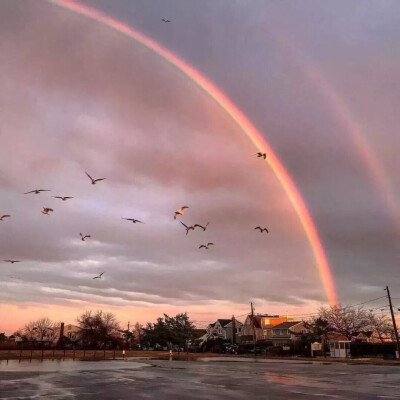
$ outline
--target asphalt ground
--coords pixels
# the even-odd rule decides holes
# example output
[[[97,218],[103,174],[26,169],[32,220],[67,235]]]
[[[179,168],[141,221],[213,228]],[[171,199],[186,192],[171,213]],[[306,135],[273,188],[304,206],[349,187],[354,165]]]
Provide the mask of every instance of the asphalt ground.
[[[92,362],[86,361],[59,360],[5,361],[0,361],[0,399],[36,399],[40,398],[57,399],[135,399],[179,400],[202,399],[207,400],[220,399],[269,399],[273,400],[284,399],[305,400],[323,398],[346,399],[400,399],[400,368],[396,366],[383,366],[293,361],[213,358],[194,361],[180,361],[137,359]]]

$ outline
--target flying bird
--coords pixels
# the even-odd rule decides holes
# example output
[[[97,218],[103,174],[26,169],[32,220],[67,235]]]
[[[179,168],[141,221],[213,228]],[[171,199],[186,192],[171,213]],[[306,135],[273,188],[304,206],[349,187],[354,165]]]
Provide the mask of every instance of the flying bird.
[[[268,229],[266,228],[262,228],[259,226],[257,226],[257,227],[253,229],[257,230],[257,229],[261,232],[259,233],[265,232],[269,233]]]
[[[162,22],[167,23],[172,22],[168,19],[162,18]]]
[[[132,221],[134,224],[137,223],[145,223],[141,221],[133,218],[121,218],[128,221]]]
[[[35,190],[34,190],[24,193],[25,194],[31,194],[29,193],[40,194],[42,192],[50,191],[51,190],[37,189]]]
[[[2,220],[5,218],[11,217],[11,215],[4,215],[0,216],[0,221],[4,221]]]
[[[183,210],[186,209],[190,208],[187,206],[183,206],[178,209],[180,210],[175,211],[174,214],[174,218],[175,220],[177,216],[180,215],[182,216],[184,212]]]
[[[102,279],[102,275],[105,273],[103,271],[101,274],[92,278],[93,279]]]
[[[183,226],[185,227],[186,231],[186,235],[188,235],[189,231],[192,230],[194,231],[194,226],[188,226],[182,222],[180,221]]]
[[[93,179],[85,170],[86,175],[90,178],[92,184],[94,185],[99,181],[105,180],[107,178],[103,178]]]
[[[209,243],[201,245],[200,247],[199,245],[199,249],[204,248],[208,250],[210,248],[208,247],[215,244],[210,242]]]
[[[88,238],[91,238],[91,235],[82,235],[82,233],[80,233],[81,239],[83,241],[84,241]]]
[[[50,215],[49,212],[53,212],[54,210],[50,208],[43,207],[43,211],[40,212],[45,215]]]
[[[264,157],[262,158],[266,159],[266,153],[263,153],[259,152],[255,154],[257,157]]]
[[[194,228],[198,227],[202,229],[204,230],[202,231],[206,231],[206,229],[210,222],[209,222],[204,226],[203,226],[199,224],[195,224],[194,227]]]
[[[63,196],[53,196],[54,198],[61,199],[63,201],[65,201],[69,199],[73,199],[75,197]]]
[[[22,261],[14,260],[2,260],[5,262],[11,263],[12,264],[21,262]]]

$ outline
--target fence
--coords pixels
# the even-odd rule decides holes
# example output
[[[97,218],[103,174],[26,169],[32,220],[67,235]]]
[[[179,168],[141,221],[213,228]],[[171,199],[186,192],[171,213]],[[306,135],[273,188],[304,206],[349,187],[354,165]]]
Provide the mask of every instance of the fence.
[[[350,345],[351,356],[355,358],[361,358],[363,357],[374,358],[395,359],[395,351],[396,347],[394,343],[372,343],[352,342]]]
[[[68,349],[32,349],[24,349],[22,348],[18,349],[0,350],[0,360],[13,360],[52,359],[65,360],[63,359],[82,360],[90,360],[123,359],[128,356],[128,352],[121,350],[94,350],[84,349],[80,350]]]

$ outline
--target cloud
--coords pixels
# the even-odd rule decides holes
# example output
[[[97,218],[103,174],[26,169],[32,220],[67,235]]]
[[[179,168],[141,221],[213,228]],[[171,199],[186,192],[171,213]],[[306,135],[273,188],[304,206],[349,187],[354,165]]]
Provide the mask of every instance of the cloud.
[[[133,308],[143,314],[185,309],[208,316],[245,310],[250,299],[257,299],[264,311],[315,306],[325,299],[311,249],[295,213],[272,171],[260,160],[252,156],[256,151],[227,115],[191,81],[143,46],[105,27],[44,2],[34,5],[17,2],[0,4],[0,140],[0,182],[1,212],[13,214],[11,219],[0,223],[0,253],[3,258],[23,259],[23,264],[2,265],[0,301],[13,310],[10,304],[31,307],[54,304],[65,311],[93,305],[114,309],[124,316]],[[314,56],[321,54],[309,31],[300,33],[304,23],[284,7],[270,4],[268,14],[262,6],[240,7],[241,25],[223,23],[223,19],[237,18],[237,7],[197,4],[176,9],[169,3],[174,23],[167,28],[152,21],[160,11],[150,4],[139,7],[135,15],[128,14],[133,3],[100,1],[95,4],[116,15],[120,13],[185,58],[218,83],[256,123],[282,159],[311,209],[333,268],[341,300],[351,302],[366,294],[363,288],[378,287],[396,270],[396,243],[393,227],[380,198],[347,137],[340,134],[340,123],[291,56],[282,49],[272,33],[281,24]],[[206,232],[196,231],[186,236],[183,228],[171,215],[180,205],[190,205],[182,220],[189,224],[211,222]],[[189,24],[184,12],[210,18],[191,18],[186,40],[176,33]],[[354,95],[351,104],[365,104],[379,116],[383,110]],[[360,76],[354,77],[354,86],[363,90],[363,99],[371,95]],[[36,187],[53,190],[40,196],[21,194]],[[83,172],[108,179],[93,186]],[[270,235],[257,234],[253,227],[261,224],[269,227]],[[197,246],[211,240],[217,245],[208,251],[200,251]],[[54,199],[50,195],[68,195],[76,197],[66,203]],[[39,213],[44,205],[55,209],[50,218]],[[127,223],[121,217],[134,217],[144,221],[143,225]],[[80,241],[79,232],[93,235],[86,243]],[[339,66],[343,58],[335,47],[335,65]],[[382,153],[386,151],[376,136],[372,138]],[[102,281],[90,279],[102,271],[106,271]],[[327,31],[323,41],[333,43],[332,34]],[[390,129],[399,121],[391,114]],[[339,82],[344,73],[331,73]],[[379,87],[379,75],[374,75],[374,86]],[[315,14],[326,12],[316,5]],[[360,294],[351,289],[356,285]]]

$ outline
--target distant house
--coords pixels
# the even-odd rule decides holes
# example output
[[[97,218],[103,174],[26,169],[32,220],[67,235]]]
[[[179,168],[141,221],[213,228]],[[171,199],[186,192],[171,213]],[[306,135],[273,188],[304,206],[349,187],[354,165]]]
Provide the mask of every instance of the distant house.
[[[80,338],[80,336],[81,328],[78,326],[70,324],[64,325],[64,323],[61,323],[60,327],[59,327],[55,329],[53,343],[56,344],[58,343],[65,338],[72,342],[77,342]]]
[[[258,314],[253,316],[249,315],[247,316],[243,326],[242,333],[240,340],[241,344],[249,344],[253,343],[254,339],[254,332],[255,334],[257,342],[262,341],[267,341],[272,342],[272,330],[275,326],[284,322],[293,321],[293,318],[285,316],[264,314]]]
[[[216,322],[209,324],[206,330],[206,334],[201,338],[203,342],[204,341],[212,339],[217,339],[219,338],[233,342],[233,323],[232,319],[217,319]],[[242,331],[243,323],[235,319],[235,338],[237,343],[238,338]]]
[[[365,332],[358,332],[353,335],[351,339],[352,342],[357,342],[370,343],[374,342],[374,336],[372,331],[369,331]]]
[[[364,331],[362,332],[356,333],[351,337],[351,341],[353,342],[372,343],[383,343],[392,342],[392,339],[390,335],[391,334],[383,333],[379,336],[376,332],[368,331]]]
[[[307,329],[302,321],[291,321],[289,322],[284,322],[273,327],[272,332],[272,342],[274,346],[281,346],[290,344],[299,339],[300,335],[307,332]]]

